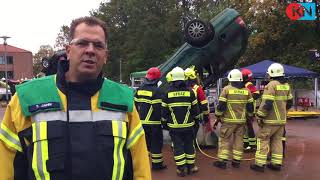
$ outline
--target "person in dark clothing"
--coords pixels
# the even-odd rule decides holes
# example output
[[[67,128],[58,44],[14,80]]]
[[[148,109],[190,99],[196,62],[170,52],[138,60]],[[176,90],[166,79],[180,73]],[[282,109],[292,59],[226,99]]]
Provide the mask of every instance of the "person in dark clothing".
[[[194,138],[194,131],[195,117],[199,115],[197,100],[194,92],[188,87],[186,86],[185,81],[184,69],[177,67],[171,71],[172,80],[171,84],[164,95],[162,102],[163,111],[162,115],[163,119],[163,126],[169,130],[170,135],[173,142],[174,158],[176,162],[177,168],[177,175],[183,177],[186,173],[190,174],[198,172],[198,168],[195,164],[195,150],[193,142]]]
[[[135,94],[134,101],[135,99],[135,104],[139,113],[140,117],[144,130],[146,134],[146,138],[148,150],[151,153],[152,167],[153,170],[160,170],[168,168],[163,163],[162,151],[163,143],[163,136],[161,124],[161,112],[162,94],[160,90],[157,85],[158,82],[161,76],[161,73],[159,69],[155,67],[151,67],[147,72],[145,80],[142,86],[138,88]]]
[[[245,130],[244,139],[243,137],[244,145],[244,151],[247,152],[254,152],[256,149],[256,140],[255,133],[253,127],[253,122],[252,120],[248,120],[246,123]],[[241,72],[243,77],[244,86],[250,91],[254,100],[253,102],[254,108],[254,114],[256,110],[256,102],[259,97],[260,99],[260,93],[257,89],[252,82],[252,78],[253,74],[251,70],[244,68],[240,70],[242,71]]]

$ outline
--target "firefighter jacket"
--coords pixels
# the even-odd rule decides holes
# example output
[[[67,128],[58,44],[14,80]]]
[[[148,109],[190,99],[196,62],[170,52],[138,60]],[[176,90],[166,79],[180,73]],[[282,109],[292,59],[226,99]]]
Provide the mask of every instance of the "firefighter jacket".
[[[253,99],[251,94],[248,89],[244,87],[242,88],[238,88],[231,85],[226,85],[223,89],[219,98],[219,102],[217,107],[216,110],[215,115],[220,118],[223,118],[223,122],[230,123],[242,124],[246,122],[247,118],[253,116]]]
[[[144,132],[133,102],[133,93],[131,89],[106,79],[100,75],[98,79],[87,83],[72,83],[66,82],[63,75],[58,74],[30,81],[17,87],[17,91],[7,107],[0,129],[0,179],[31,180],[68,180],[73,179],[82,180],[95,179],[99,180],[108,179],[151,179],[150,167],[148,158]]]
[[[161,111],[162,95],[159,88],[158,89],[156,81],[151,82],[147,80],[146,79],[146,83],[139,88],[138,89],[136,93],[134,98],[135,104],[140,116],[141,121],[143,125],[161,125]]]
[[[247,82],[246,84],[245,82],[245,87],[250,91],[252,95],[255,100],[259,98],[259,95],[260,93],[253,84],[252,82]]]
[[[287,105],[288,101],[292,101],[293,97],[292,95],[290,86],[286,83],[280,83],[280,82],[276,80],[271,80],[267,85],[264,90],[264,92],[262,96],[262,101],[258,110],[257,115],[259,117],[264,119],[263,124],[281,125],[286,123],[287,115]]]
[[[193,91],[185,86],[182,86],[176,87],[175,84],[172,84],[164,95],[162,103],[163,111],[162,117],[167,123],[168,127],[172,130],[184,130],[188,129],[193,128],[194,122],[195,117],[200,115],[199,114],[197,100]]]
[[[207,117],[209,116],[208,103],[205,93],[202,87],[196,84],[194,84],[193,83],[192,88],[195,93],[196,97],[198,101],[199,108],[204,121],[207,122],[209,118]]]
[[[253,83],[249,81],[250,82],[245,83],[245,87],[250,91],[254,100],[253,99],[254,112],[256,112],[257,103],[257,99],[261,98],[260,97],[260,93],[258,89],[257,91],[257,89],[253,84]]]

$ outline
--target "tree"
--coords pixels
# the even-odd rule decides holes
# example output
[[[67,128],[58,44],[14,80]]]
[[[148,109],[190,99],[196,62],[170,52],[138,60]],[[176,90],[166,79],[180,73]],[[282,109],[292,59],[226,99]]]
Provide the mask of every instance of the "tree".
[[[54,48],[58,50],[62,50],[66,48],[64,47],[68,44],[69,40],[70,30],[69,26],[65,25],[61,26],[60,30],[56,39],[56,41],[54,47]]]
[[[33,72],[35,77],[41,70],[42,68],[42,59],[45,57],[51,57],[54,53],[54,52],[53,48],[49,45],[41,45],[38,51],[33,57]]]

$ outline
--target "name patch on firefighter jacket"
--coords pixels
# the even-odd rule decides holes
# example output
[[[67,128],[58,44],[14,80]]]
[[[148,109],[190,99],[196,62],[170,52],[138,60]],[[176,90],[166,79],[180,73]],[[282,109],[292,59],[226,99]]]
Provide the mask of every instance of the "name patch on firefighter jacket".
[[[248,91],[246,90],[232,89],[230,91],[229,89],[229,94],[245,95],[248,95]]]
[[[177,91],[173,92],[169,92],[168,94],[168,98],[181,97],[190,97],[190,92],[188,91]]]
[[[29,111],[29,112],[33,113],[39,111],[39,110],[41,111],[49,109],[53,109],[60,108],[60,102],[46,102],[48,103],[43,103],[39,104],[31,105],[28,107]]]
[[[152,97],[153,94],[152,91],[140,90],[138,90],[137,94],[141,96],[145,96]]]
[[[277,85],[276,88],[276,90],[285,90],[286,91],[290,90],[290,87],[287,85]]]

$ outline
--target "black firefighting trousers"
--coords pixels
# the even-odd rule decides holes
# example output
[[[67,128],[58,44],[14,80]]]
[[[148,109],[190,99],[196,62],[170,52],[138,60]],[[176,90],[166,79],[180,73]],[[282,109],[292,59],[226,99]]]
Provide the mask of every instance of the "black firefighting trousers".
[[[174,156],[175,161],[178,169],[182,169],[180,168],[183,167],[187,164],[187,165],[192,167],[194,165],[195,161],[195,148],[193,143],[194,141],[194,128],[190,128],[186,130],[170,130],[170,135],[173,142]]]
[[[149,152],[150,152],[152,161],[152,166],[154,167],[162,165],[163,161],[162,151],[163,143],[163,134],[161,125],[143,125],[144,131],[145,131],[147,147]]]

